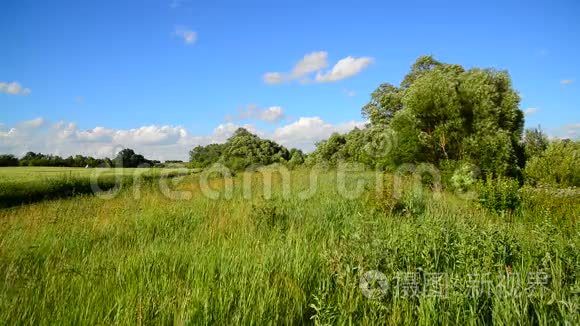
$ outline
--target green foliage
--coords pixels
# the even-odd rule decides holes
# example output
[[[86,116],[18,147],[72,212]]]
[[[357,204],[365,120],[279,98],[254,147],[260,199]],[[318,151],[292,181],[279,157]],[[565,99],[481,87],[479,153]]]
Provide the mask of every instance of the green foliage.
[[[134,150],[126,148],[120,151],[112,161],[113,165],[116,167],[130,168],[141,167],[152,167],[152,161],[145,159],[143,155],[135,153]]]
[[[289,153],[290,157],[290,158],[288,162],[288,166],[292,169],[297,167],[301,165],[305,162],[305,156],[303,152],[301,150],[292,148]]]
[[[427,193],[430,193],[423,185],[408,177],[402,177],[400,184],[397,184],[391,174],[383,174],[383,183],[385,187],[382,192],[372,199],[374,205],[378,207],[387,215],[397,215],[417,217],[424,213],[428,202]]]
[[[270,140],[262,139],[243,128],[239,128],[234,133],[224,144],[212,144],[205,146],[196,146],[190,153],[190,163],[192,167],[199,168],[204,168],[218,162],[224,164],[229,168],[236,171],[244,169],[253,166],[263,166],[275,163],[285,163],[291,159],[291,152],[284,147]],[[296,156],[292,164],[296,165],[303,160],[303,153],[294,151],[292,154]]]
[[[477,181],[476,168],[473,164],[464,162],[459,164],[457,169],[454,172],[450,179],[452,189],[461,192],[465,192],[472,188]]]
[[[209,166],[219,161],[223,151],[224,145],[220,144],[210,144],[206,146],[197,146],[190,151],[190,163],[193,168],[204,168]]]
[[[540,184],[544,184],[554,186],[568,187],[573,186],[580,187],[580,142],[569,140],[556,140],[551,142],[543,152],[536,156],[533,156],[527,163],[525,170],[525,174],[527,182],[533,185]]]
[[[319,143],[309,162],[326,162],[334,166],[338,160],[360,162],[369,166],[393,169],[402,164],[428,162],[440,167],[443,162],[454,161],[470,162],[477,165],[483,174],[521,178],[525,157],[521,141],[523,129],[523,114],[519,107],[519,96],[512,86],[508,72],[489,69],[466,69],[459,65],[439,62],[429,55],[417,59],[399,87],[383,83],[372,93],[370,102],[362,108],[362,114],[371,123],[363,130],[356,129],[346,135],[334,134]],[[367,151],[373,144],[379,142],[385,134],[393,135],[387,155],[376,155],[377,151]]]
[[[549,143],[549,139],[539,127],[538,128],[528,129],[525,130],[523,141],[527,161],[534,157],[539,156],[547,149]]]
[[[19,160],[13,155],[9,154],[5,155],[7,154],[3,155],[0,155],[0,167],[17,166],[19,165]]]
[[[491,175],[488,175],[485,181],[479,181],[477,186],[480,204],[486,208],[498,212],[512,212],[520,206],[521,202],[519,191],[519,183],[513,179],[500,176],[494,179]]]
[[[108,167],[112,166],[112,162],[109,158],[99,159],[88,156],[77,155],[66,158],[63,158],[57,155],[48,155],[40,153],[28,152],[19,160],[19,166],[35,166],[58,167]]]
[[[399,197],[409,211],[384,214],[379,200],[342,199],[336,188],[336,171],[320,172],[317,191],[306,200],[298,194],[308,187],[309,173],[300,169],[292,172],[292,189],[287,197],[276,194],[269,201],[257,196],[246,200],[241,189],[244,174],[234,177],[233,198],[208,199],[197,190],[189,200],[168,200],[152,183],[143,188],[138,199],[130,188],[109,201],[86,195],[0,210],[0,321],[4,324],[226,324],[262,324],[299,325],[313,323],[328,324],[513,325],[578,325],[580,246],[577,196],[570,195],[557,202],[562,208],[546,205],[552,195],[524,195],[523,200],[536,202],[533,207],[524,206],[514,212],[515,219],[507,220],[448,193],[435,197],[428,192],[409,189],[408,197]],[[381,272],[388,281],[388,289],[374,300],[362,295],[361,280],[367,271]],[[189,189],[200,180],[192,174],[175,186]],[[352,180],[376,180],[374,173],[356,172]],[[448,277],[443,284],[431,283],[438,274]],[[546,275],[546,283],[532,283],[539,273]],[[252,193],[261,193],[262,183],[252,183]],[[392,185],[392,175],[384,174],[384,185]],[[375,186],[370,186],[366,197],[373,198]],[[5,168],[16,172],[22,168]]]

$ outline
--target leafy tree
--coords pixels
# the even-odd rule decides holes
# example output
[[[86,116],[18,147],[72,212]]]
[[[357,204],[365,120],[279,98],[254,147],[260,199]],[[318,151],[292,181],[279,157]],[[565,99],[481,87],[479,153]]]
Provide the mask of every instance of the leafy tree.
[[[370,102],[362,108],[362,115],[369,120],[372,125],[386,125],[395,114],[403,108],[402,99],[403,91],[399,88],[387,83],[388,84],[382,84],[372,93]]]
[[[222,154],[224,147],[222,144],[210,144],[206,146],[197,146],[190,151],[190,162],[193,168],[204,168],[218,162]]]
[[[507,72],[490,69],[465,69],[459,65],[442,63],[429,56],[424,56],[417,59],[403,80],[399,88],[388,84],[381,85],[371,96],[371,100],[362,110],[363,115],[369,119],[371,127],[389,129],[395,132],[400,141],[392,153],[391,164],[396,165],[407,162],[429,162],[438,164],[443,161],[469,161],[478,165],[484,174],[519,176],[524,162],[523,149],[520,141],[523,129],[523,114],[519,107],[519,97],[512,87],[510,78]]]
[[[272,141],[263,139],[251,133],[243,128],[239,128],[234,133],[224,144],[212,144],[205,146],[196,146],[190,153],[190,161],[193,167],[206,167],[219,161],[234,170],[240,170],[253,165],[268,165],[274,163],[286,163],[290,158],[290,152],[284,147]]]

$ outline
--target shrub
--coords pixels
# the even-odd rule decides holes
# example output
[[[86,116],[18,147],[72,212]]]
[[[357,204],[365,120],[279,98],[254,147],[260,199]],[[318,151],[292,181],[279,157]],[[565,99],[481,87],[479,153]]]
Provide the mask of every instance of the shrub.
[[[450,183],[453,190],[457,191],[464,192],[470,189],[476,182],[476,168],[473,164],[467,163],[462,163],[454,172],[450,179]]]
[[[516,180],[509,178],[500,176],[495,179],[488,175],[485,181],[480,181],[477,185],[479,201],[482,206],[486,208],[497,212],[512,211],[520,206],[519,184]]]
[[[580,186],[580,164],[577,163],[580,156],[580,142],[567,140],[561,141],[554,141],[550,143],[545,151],[541,155],[533,157],[527,164],[525,171],[526,182],[532,185],[542,184],[561,187]]]

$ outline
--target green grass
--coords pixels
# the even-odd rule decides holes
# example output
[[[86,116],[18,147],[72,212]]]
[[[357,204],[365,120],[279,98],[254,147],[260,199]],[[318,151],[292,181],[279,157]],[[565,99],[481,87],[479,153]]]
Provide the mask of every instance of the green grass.
[[[261,184],[253,182],[251,199],[243,194],[243,174],[236,175],[232,198],[209,199],[201,194],[198,176],[189,176],[176,183],[169,183],[171,189],[191,192],[191,199],[172,200],[163,195],[155,182],[141,184],[139,189],[127,188],[111,200],[85,195],[0,210],[0,323],[5,324],[144,324],[303,324],[506,324],[580,324],[580,229],[576,221],[579,211],[577,196],[546,209],[530,203],[550,200],[537,194],[526,197],[528,205],[508,214],[489,211],[449,193],[438,196],[408,186],[394,205],[386,205],[393,191],[387,187],[381,194],[374,191],[375,174],[367,172],[349,175],[346,185],[351,190],[359,178],[367,183],[362,196],[351,199],[340,196],[334,171],[326,171],[319,176],[317,190],[312,197],[305,199],[298,194],[309,186],[307,171],[294,171],[289,195],[283,194],[279,179],[274,179],[272,198],[264,198]],[[442,296],[427,295],[422,285],[417,296],[397,293],[396,280],[411,275],[424,278],[431,273],[444,273],[451,279]],[[366,298],[359,287],[362,275],[371,270],[380,271],[391,285],[381,298]],[[470,279],[475,274],[489,275],[490,292],[473,295]],[[522,291],[536,272],[546,273],[548,283],[524,295]],[[222,189],[225,182],[213,178],[209,185],[214,189]],[[510,287],[502,287],[509,275]]]
[[[82,168],[38,167],[2,167],[0,171],[0,208],[26,204],[43,200],[69,197],[81,194],[91,194],[97,191],[109,191],[117,187],[130,187],[136,178],[150,181],[155,180],[162,176],[175,176],[191,173],[186,169],[139,169],[125,168],[121,169],[99,168],[86,169]]]

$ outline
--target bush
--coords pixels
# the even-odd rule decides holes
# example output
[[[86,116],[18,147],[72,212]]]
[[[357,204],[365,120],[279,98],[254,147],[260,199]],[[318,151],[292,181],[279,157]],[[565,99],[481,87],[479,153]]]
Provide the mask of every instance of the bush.
[[[550,143],[545,151],[541,155],[533,157],[528,163],[524,171],[527,183],[533,185],[541,184],[562,187],[580,186],[580,165],[578,161],[580,157],[580,142],[567,140],[555,141]]]
[[[494,180],[489,174],[485,181],[480,181],[477,185],[478,195],[480,204],[486,208],[497,212],[512,211],[519,207],[521,202],[519,192],[519,183],[513,179],[505,177],[498,177]]]
[[[467,163],[462,163],[454,172],[450,179],[450,183],[453,190],[461,192],[469,191],[476,182],[476,168],[473,164]]]

